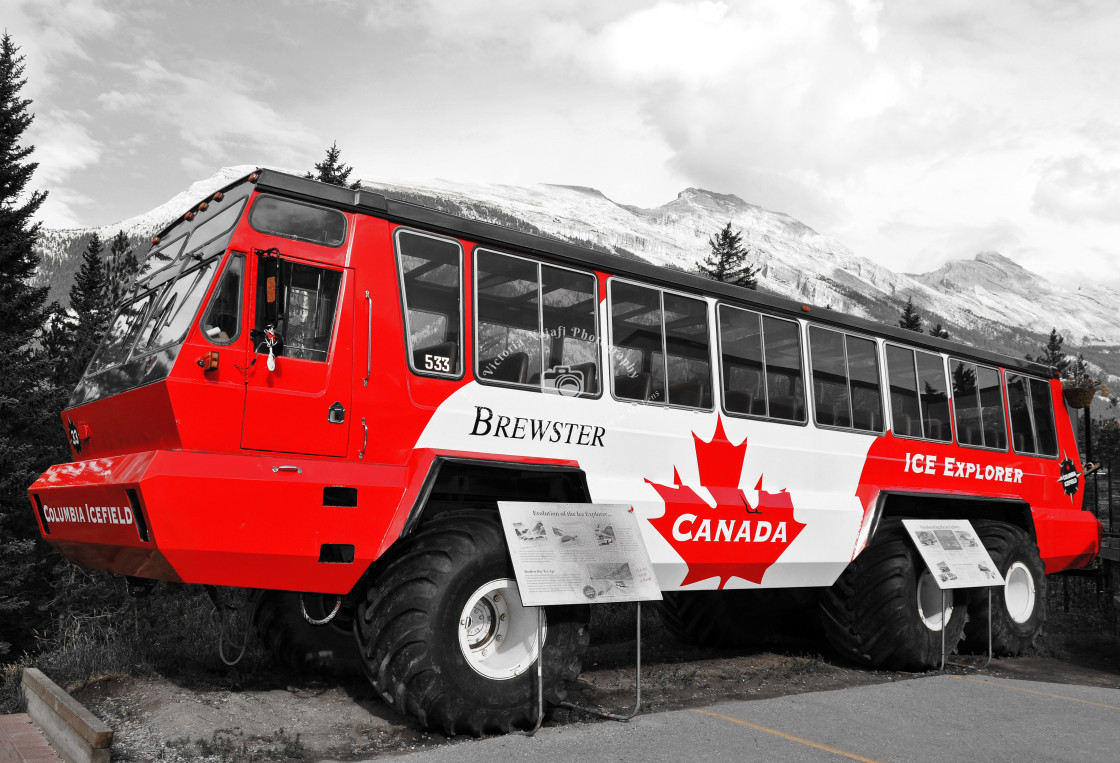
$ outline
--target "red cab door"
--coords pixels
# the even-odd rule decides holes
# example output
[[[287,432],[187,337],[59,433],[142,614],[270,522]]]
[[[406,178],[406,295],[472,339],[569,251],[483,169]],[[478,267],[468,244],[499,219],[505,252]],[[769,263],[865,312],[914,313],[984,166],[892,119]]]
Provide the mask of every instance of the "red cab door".
[[[248,449],[323,456],[346,456],[350,431],[353,353],[353,270],[279,257],[270,264],[259,254],[254,259],[256,291],[254,328],[247,372],[241,447]],[[267,328],[272,327],[275,339],[270,364]],[[278,301],[276,308],[269,307],[269,296]]]

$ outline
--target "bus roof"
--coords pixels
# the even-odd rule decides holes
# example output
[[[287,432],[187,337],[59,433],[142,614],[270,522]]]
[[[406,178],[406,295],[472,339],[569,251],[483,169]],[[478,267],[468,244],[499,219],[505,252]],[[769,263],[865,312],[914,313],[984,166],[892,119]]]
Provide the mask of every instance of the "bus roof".
[[[274,170],[261,169],[255,182],[260,190],[383,218],[393,222],[415,226],[482,244],[501,247],[566,263],[588,267],[604,272],[716,297],[735,304],[793,317],[802,317],[827,325],[866,333],[907,344],[1052,378],[1056,374],[1046,365],[835,311],[829,308],[809,304],[704,278],[700,276],[657,266],[644,261],[602,252],[486,222],[465,218],[410,202],[398,201],[368,190],[355,190],[328,184]],[[248,179],[244,177],[227,187],[234,187]]]

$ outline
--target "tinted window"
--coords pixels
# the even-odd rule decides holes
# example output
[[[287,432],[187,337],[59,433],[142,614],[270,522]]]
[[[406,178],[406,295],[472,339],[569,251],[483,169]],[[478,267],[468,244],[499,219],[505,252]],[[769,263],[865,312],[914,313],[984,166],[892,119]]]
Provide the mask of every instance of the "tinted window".
[[[259,232],[334,247],[340,246],[345,241],[346,227],[345,214],[337,210],[311,205],[271,196],[259,196],[252,207],[249,217],[250,225]]]
[[[999,373],[996,369],[956,360],[951,363],[954,409],[958,442],[964,445],[1002,449],[1006,448],[1006,436]]]
[[[1051,392],[1049,383],[1041,379],[1029,378],[1032,410],[1036,436],[1037,453],[1044,455],[1053,456],[1058,455],[1058,448],[1056,430],[1053,411]]]
[[[1007,374],[1007,396],[1011,423],[1012,443],[1015,451],[1025,453],[1036,453],[1035,440],[1031,415],[1031,408],[1027,377],[1014,374]]]
[[[660,296],[659,290],[622,282],[610,281],[611,305],[611,369],[614,380],[614,392],[618,398],[654,402],[665,402],[663,370],[659,372],[660,384],[654,387],[654,367],[660,366],[664,343]]]
[[[89,369],[90,373],[118,364],[126,360],[134,343],[145,323],[145,318],[155,299],[157,292],[149,291],[121,308],[116,314],[112,321],[98,353],[91,362]]]
[[[929,439],[941,441],[952,441],[952,435],[944,361],[942,356],[919,351],[916,354],[918,378],[921,392],[921,403],[923,436]]]
[[[542,264],[540,268],[541,288],[541,324],[543,328],[544,358],[544,372],[542,378],[542,388],[564,394],[576,393],[592,396],[598,395],[600,388],[599,346],[597,332],[598,291],[596,278],[592,275]]]
[[[706,302],[666,292],[663,296],[665,326],[667,395],[669,404],[693,407],[711,408],[711,375],[708,344],[709,335],[707,318],[708,312]]]
[[[722,385],[725,409],[730,413],[763,416],[790,421],[805,421],[804,392],[801,371],[800,331],[798,323],[761,315],[755,312],[720,304],[719,317]]]
[[[815,326],[810,328],[810,346],[816,422],[827,426],[848,427],[866,431],[881,431],[882,419],[878,361],[875,343],[870,340]]]
[[[892,430],[896,435],[922,437],[922,431],[917,380],[913,350],[893,345],[886,345],[887,367],[890,391]]]
[[[396,237],[399,272],[403,290],[409,362],[414,371],[424,374],[447,376],[460,376],[462,352],[460,341],[461,333],[461,249],[456,242],[399,230]]]
[[[218,265],[218,258],[213,258],[201,267],[186,272],[162,292],[158,302],[147,318],[132,354],[137,355],[160,348],[183,339],[196,313]]]
[[[245,257],[242,253],[232,254],[223,273],[201,324],[202,331],[208,340],[216,344],[227,344],[233,341],[240,333],[241,298]]]

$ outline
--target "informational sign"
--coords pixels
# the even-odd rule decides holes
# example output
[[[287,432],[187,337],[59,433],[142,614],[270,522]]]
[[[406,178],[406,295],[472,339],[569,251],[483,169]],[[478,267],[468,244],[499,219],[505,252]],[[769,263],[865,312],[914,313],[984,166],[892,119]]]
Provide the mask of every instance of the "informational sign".
[[[968,520],[930,520],[904,519],[903,524],[913,540],[932,575],[941,589],[950,589],[1004,585],[1004,579]]]
[[[624,504],[585,504],[504,502],[498,504],[523,604],[530,606],[660,600],[662,596],[632,507]]]

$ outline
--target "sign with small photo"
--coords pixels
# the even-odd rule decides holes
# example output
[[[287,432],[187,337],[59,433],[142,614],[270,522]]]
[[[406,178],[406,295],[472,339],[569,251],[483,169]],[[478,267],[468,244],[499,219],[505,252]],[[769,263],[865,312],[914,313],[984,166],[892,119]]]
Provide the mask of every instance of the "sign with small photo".
[[[968,520],[936,520],[904,519],[903,524],[941,590],[1004,585],[1004,579],[971,524]]]
[[[582,504],[509,502],[501,501],[499,509],[522,600],[526,606],[627,602],[662,599],[661,594],[632,506],[623,504]]]

